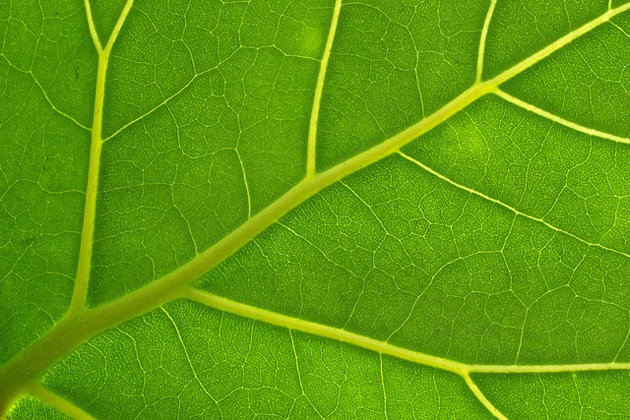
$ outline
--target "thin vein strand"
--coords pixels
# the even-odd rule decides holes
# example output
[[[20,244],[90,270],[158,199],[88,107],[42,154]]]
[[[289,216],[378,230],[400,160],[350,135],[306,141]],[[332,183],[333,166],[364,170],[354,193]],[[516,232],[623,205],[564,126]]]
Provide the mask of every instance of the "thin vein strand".
[[[497,0],[491,0],[491,3],[485,19],[480,38],[480,44],[479,42],[477,65],[476,82],[480,83],[482,80],[483,69],[485,56],[485,49],[487,36],[491,20],[493,15]]]
[[[524,213],[509,205],[475,190],[458,183],[443,175],[410,156],[400,151],[398,153],[404,158],[420,167],[420,168],[445,181],[457,188],[482,198],[487,201],[497,204],[519,216],[523,217],[542,224],[556,232],[566,235],[582,243],[591,247],[596,247],[625,257],[630,258],[630,254],[601,245],[603,244],[589,242],[567,231],[550,224],[544,220]]]
[[[495,417],[501,420],[508,420],[508,418],[499,411],[487,398],[478,387],[476,383],[472,379],[468,373],[462,376],[469,388],[477,398],[484,406],[487,410],[491,412]]]
[[[620,143],[630,144],[630,138],[622,137],[583,126],[567,120],[563,118],[539,108],[533,105],[511,95],[499,89],[497,89],[494,93],[503,99],[524,109],[562,125],[583,133]]]
[[[86,11],[88,25],[91,37],[94,45],[99,55],[103,50],[95,25],[91,9],[90,0],[84,0],[84,3]]]
[[[307,164],[306,177],[310,178],[314,176],[316,171],[316,150],[317,128],[319,118],[321,101],[326,74],[331,51],[334,40],[341,8],[342,0],[336,0],[333,11],[332,20],[321,62],[318,76],[316,84],[309,126],[309,131],[307,145]]]

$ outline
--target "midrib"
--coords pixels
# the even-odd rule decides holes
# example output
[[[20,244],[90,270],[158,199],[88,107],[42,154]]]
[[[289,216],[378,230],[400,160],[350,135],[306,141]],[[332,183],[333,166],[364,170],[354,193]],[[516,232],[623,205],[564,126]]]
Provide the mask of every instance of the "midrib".
[[[601,16],[566,35],[543,49],[492,79],[485,82],[478,81],[470,88],[433,114],[387,140],[323,172],[307,177],[276,201],[200,255],[171,273],[117,300],[93,309],[84,309],[85,295],[87,291],[87,276],[83,284],[81,292],[75,291],[69,312],[43,336],[0,368],[0,414],[5,413],[11,402],[23,391],[24,387],[52,364],[83,342],[101,332],[145,313],[175,299],[185,297],[190,283],[213,268],[245,245],[262,231],[303,202],[331,184],[355,172],[396,152],[403,146],[435,127],[485,94],[495,91],[499,85],[525,70],[582,35],[630,8],[630,2],[615,9],[609,10]],[[99,52],[99,57],[107,50],[107,57],[104,61],[103,84],[109,53],[134,0],[128,1],[104,50]],[[477,372],[473,367],[442,359],[449,363],[436,363],[436,367],[460,373]],[[585,365],[600,369],[611,364]],[[81,246],[80,257],[89,256]],[[576,371],[581,365],[565,365]],[[490,372],[492,367],[488,365],[483,372]],[[431,364],[428,359],[417,363]],[[525,365],[514,368],[527,369]],[[98,140],[102,142],[99,129]],[[92,199],[96,201],[96,190]],[[86,196],[86,207],[90,204]],[[94,219],[95,211],[89,215]],[[89,261],[87,261],[87,270],[89,274]],[[100,44],[95,43],[97,51]]]

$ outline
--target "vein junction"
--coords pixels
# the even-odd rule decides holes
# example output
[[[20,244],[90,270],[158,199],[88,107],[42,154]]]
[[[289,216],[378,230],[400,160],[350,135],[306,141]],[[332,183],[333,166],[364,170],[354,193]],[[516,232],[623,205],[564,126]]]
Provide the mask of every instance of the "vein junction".
[[[350,344],[405,360],[452,372],[462,376],[468,375],[472,373],[548,373],[630,369],[630,363],[569,364],[565,365],[472,365],[454,361],[411,350],[388,343],[350,332],[346,330],[287,316],[274,312],[244,304],[193,288],[187,288],[184,297],[196,301],[213,308],[270,324],[279,326],[292,330],[296,330]]]
[[[475,388],[470,377],[470,373],[538,373],[619,369],[630,369],[630,364],[617,363],[544,366],[500,366],[468,365],[429,355],[416,352],[342,330],[293,318],[252,307],[189,288],[190,283],[227,258],[284,215],[324,188],[355,172],[396,152],[403,146],[430,130],[482,96],[493,92],[518,105],[526,106],[498,90],[499,85],[525,70],[582,35],[630,8],[630,3],[611,9],[596,19],[568,34],[494,78],[482,83],[480,76],[474,85],[435,113],[380,144],[324,172],[314,174],[314,155],[310,164],[312,176],[308,176],[283,196],[216,244],[183,266],[160,279],[115,301],[93,309],[85,309],[85,299],[89,277],[101,144],[101,128],[106,71],[111,50],[134,0],[128,0],[107,44],[103,48],[98,38],[86,0],[90,30],[99,58],[88,184],[77,280],[70,310],[67,315],[30,347],[0,368],[0,412],[4,411],[29,383],[52,364],[83,342],[105,330],[156,308],[170,301],[184,297],[196,300],[217,309],[235,313],[266,322],[331,338],[408,360],[453,372],[463,377],[474,392]],[[542,111],[531,107],[527,108],[542,115]],[[478,70],[480,75],[483,67],[481,61]],[[485,398],[475,393],[482,402]],[[312,146],[314,152],[314,136]]]

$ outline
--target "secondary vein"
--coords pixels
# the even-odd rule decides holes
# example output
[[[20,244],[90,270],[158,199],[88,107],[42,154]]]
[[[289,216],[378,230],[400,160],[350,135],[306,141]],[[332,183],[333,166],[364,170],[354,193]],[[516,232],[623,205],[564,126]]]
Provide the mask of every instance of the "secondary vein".
[[[90,0],[84,0],[84,5],[86,10],[87,20],[91,37],[95,47],[99,55],[103,50],[95,25],[91,9]]]
[[[614,141],[619,143],[630,144],[630,139],[593,129],[580,125],[548,112],[511,95],[499,89],[497,89],[494,93],[503,99],[526,110],[548,119],[552,121],[586,134]]]
[[[133,4],[133,0],[128,0],[104,49],[102,48],[95,29],[88,0],[85,0],[90,29],[99,57],[98,64],[92,126],[90,155],[81,239],[77,272],[73,294],[67,316],[72,317],[84,309],[87,296],[91,264],[96,212],[96,204],[99,178],[102,143],[102,124],[106,77],[110,54],[116,39]]]
[[[476,383],[472,380],[469,374],[462,375],[466,383],[469,388],[477,398],[485,407],[489,411],[497,418],[501,420],[508,420],[508,418],[499,411],[487,398],[478,387]]]
[[[485,51],[486,41],[490,23],[493,15],[497,0],[491,0],[491,3],[485,19],[481,34],[478,52],[478,54],[476,80],[477,83],[481,82],[482,78],[483,69],[485,56]]]
[[[389,139],[323,172],[303,180],[276,201],[210,248],[179,268],[159,279],[113,302],[77,313],[73,312],[77,301],[84,302],[85,295],[77,297],[76,289],[69,313],[29,347],[9,361],[0,370],[0,415],[29,382],[61,357],[86,340],[105,330],[156,308],[170,301],[183,297],[190,283],[233,254],[278,219],[324,188],[349,175],[396,152],[402,147],[433,128],[485,94],[495,91],[499,85],[525,70],[582,35],[630,8],[630,2],[605,13],[592,21],[570,33],[492,79],[485,82],[475,84],[436,112]],[[113,44],[131,7],[133,0],[128,1],[103,52],[104,71]],[[95,206],[98,166],[93,167],[92,160],[96,166],[99,160],[90,157],[90,175],[88,181],[88,195],[90,185],[94,185],[92,212]],[[87,261],[88,274],[91,250],[91,239],[85,243],[82,237],[80,259]],[[104,93],[105,71],[101,75],[102,90],[97,89],[96,104]],[[630,369],[630,365],[610,364],[609,368]],[[93,139],[100,139],[101,135],[93,126]],[[87,229],[93,231],[93,212]],[[462,371],[481,372],[469,366]],[[460,370],[463,365],[450,361],[446,361],[457,366]],[[100,142],[96,142],[97,151],[100,157]],[[515,366],[513,372],[521,371],[522,366]],[[87,279],[83,287],[87,292]]]
[[[319,117],[321,101],[324,83],[331,51],[334,40],[341,8],[342,0],[336,0],[333,11],[332,20],[321,62],[318,76],[316,84],[309,126],[309,131],[307,145],[307,161],[306,178],[310,178],[314,176],[316,171],[316,150],[317,128]]]
[[[553,365],[491,365],[469,364],[455,361],[398,346],[385,341],[378,340],[343,329],[288,316],[275,312],[245,304],[193,288],[187,288],[183,296],[189,299],[215,309],[269,324],[331,339],[353,345],[382,354],[425,365],[457,374],[464,377],[472,373],[552,373],[615,370],[625,370],[630,369],[630,363],[592,363]]]
[[[32,383],[28,387],[29,394],[66,415],[75,420],[96,420],[80,408],[70,402],[57,394],[36,383]]]

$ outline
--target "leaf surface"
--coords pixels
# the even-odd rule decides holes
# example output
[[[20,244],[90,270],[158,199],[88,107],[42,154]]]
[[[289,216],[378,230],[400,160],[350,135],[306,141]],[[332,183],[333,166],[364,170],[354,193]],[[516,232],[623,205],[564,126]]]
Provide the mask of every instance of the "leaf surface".
[[[227,418],[630,418],[630,180],[630,4],[625,1],[392,1],[360,0],[204,2],[94,1],[26,2],[0,4],[0,339],[0,412],[12,419]]]

